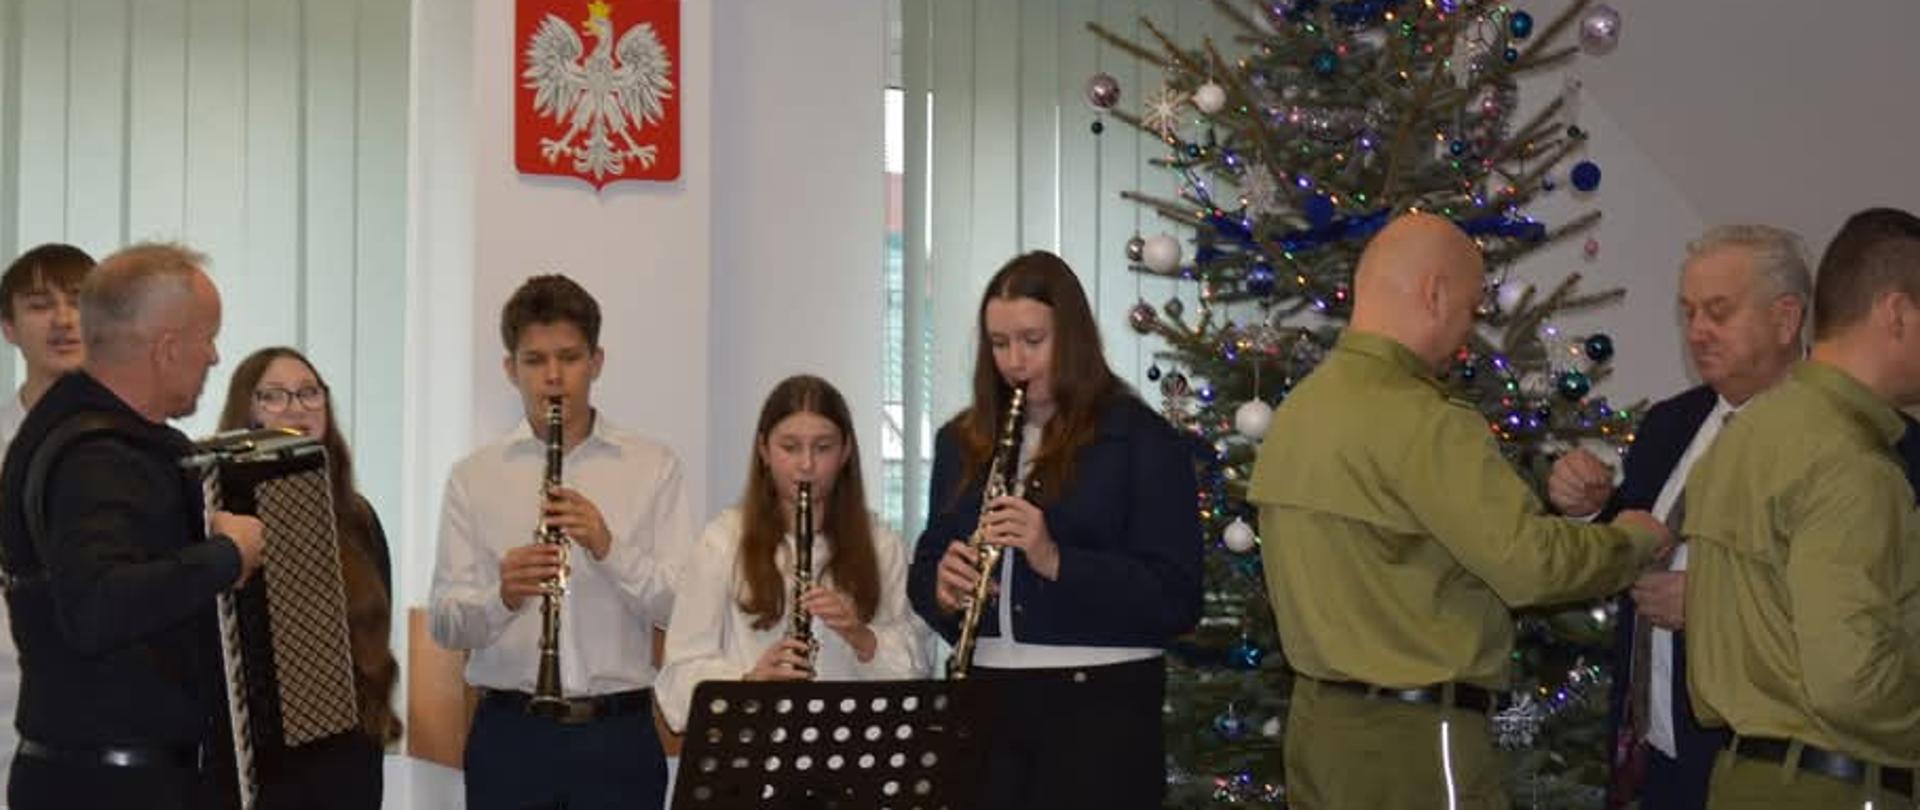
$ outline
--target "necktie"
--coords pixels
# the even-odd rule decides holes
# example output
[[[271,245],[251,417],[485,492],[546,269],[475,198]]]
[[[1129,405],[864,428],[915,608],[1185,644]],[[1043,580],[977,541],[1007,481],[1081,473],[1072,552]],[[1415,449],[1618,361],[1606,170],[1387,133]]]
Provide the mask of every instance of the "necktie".
[[[1639,794],[1644,781],[1650,746],[1644,741],[1649,727],[1649,701],[1651,681],[1652,624],[1642,612],[1636,610],[1628,664],[1629,680],[1625,711],[1614,741],[1614,772],[1607,808],[1624,808]],[[1679,537],[1685,514],[1685,489],[1677,497],[1664,522],[1675,537]]]
[[[1642,612],[1636,610],[1629,665],[1630,679],[1625,711],[1614,744],[1614,777],[1607,805],[1610,809],[1623,807],[1638,795],[1644,780],[1649,747],[1644,740],[1650,726],[1649,708],[1652,650],[1652,625]],[[1684,486],[1676,497],[1663,522],[1677,541],[1682,538],[1687,502]],[[1722,427],[1729,425],[1736,413],[1730,411],[1721,417]]]

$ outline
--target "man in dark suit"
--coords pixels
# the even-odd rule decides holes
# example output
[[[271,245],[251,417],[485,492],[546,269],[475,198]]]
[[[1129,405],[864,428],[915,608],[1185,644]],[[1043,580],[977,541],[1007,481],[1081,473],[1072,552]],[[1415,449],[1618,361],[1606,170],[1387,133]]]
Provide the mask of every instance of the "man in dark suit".
[[[1612,469],[1586,450],[1576,450],[1559,459],[1549,480],[1550,501],[1566,515],[1594,515],[1603,522],[1622,509],[1648,509],[1676,527],[1683,508],[1683,488],[1689,470],[1742,405],[1780,380],[1803,353],[1801,327],[1810,306],[1812,283],[1801,240],[1792,233],[1756,224],[1713,228],[1689,246],[1679,291],[1689,353],[1703,384],[1649,408],[1624,461],[1624,477],[1615,489]],[[1667,570],[1645,573],[1620,602],[1611,710],[1614,776],[1608,807],[1623,807],[1637,797],[1643,810],[1698,810],[1706,807],[1707,786],[1716,753],[1728,743],[1725,730],[1700,727],[1690,703],[1685,670],[1683,614],[1687,555],[1683,542]],[[1920,471],[1920,441],[1911,429],[1899,446],[1911,476]]]

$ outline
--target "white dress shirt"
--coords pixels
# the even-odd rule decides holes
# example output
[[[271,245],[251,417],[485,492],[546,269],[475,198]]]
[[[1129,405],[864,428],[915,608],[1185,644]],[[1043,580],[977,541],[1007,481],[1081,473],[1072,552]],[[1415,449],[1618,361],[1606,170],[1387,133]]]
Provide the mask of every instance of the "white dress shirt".
[[[1673,633],[1655,626],[1652,630],[1650,646],[1647,743],[1670,758],[1678,756],[1673,697],[1671,689],[1674,654]],[[1663,521],[1667,520],[1681,495],[1692,466],[1709,448],[1729,417],[1738,409],[1724,398],[1718,398],[1714,407],[1702,423],[1660,491],[1654,504],[1653,514]],[[1687,546],[1684,542],[1678,545],[1669,563],[1668,571],[1685,571],[1687,566]]]
[[[693,535],[677,459],[668,447],[618,428],[597,413],[589,436],[564,456],[562,482],[595,503],[612,536],[607,556],[599,561],[577,543],[570,548],[568,590],[563,599],[559,645],[563,691],[569,698],[644,689],[654,683],[653,629],[667,624],[680,564]],[[536,677],[541,623],[540,598],[526,598],[517,611],[508,609],[501,598],[499,564],[508,550],[533,542],[543,506],[544,444],[523,421],[511,434],[456,463],[446,485],[436,565],[429,599],[432,637],[444,647],[471,651],[465,679],[476,687],[531,692]]]
[[[707,680],[740,680],[768,648],[786,636],[791,624],[791,604],[778,622],[763,629],[753,627],[756,617],[739,607],[743,587],[737,574],[743,519],[738,508],[728,508],[708,524],[690,553],[675,601],[665,649],[665,662],[656,682],[657,700],[668,725],[677,731],[685,728],[695,687]],[[869,626],[877,641],[872,659],[862,664],[853,648],[838,634],[816,618],[812,627],[820,648],[814,665],[817,681],[913,679],[926,676],[922,624],[909,608],[906,597],[907,554],[899,536],[875,519],[871,530],[880,582],[879,602]],[[813,562],[815,581],[831,587],[831,578],[823,575],[834,549],[831,537],[817,532]],[[786,588],[791,589],[794,551],[790,534],[777,551],[775,562]]]

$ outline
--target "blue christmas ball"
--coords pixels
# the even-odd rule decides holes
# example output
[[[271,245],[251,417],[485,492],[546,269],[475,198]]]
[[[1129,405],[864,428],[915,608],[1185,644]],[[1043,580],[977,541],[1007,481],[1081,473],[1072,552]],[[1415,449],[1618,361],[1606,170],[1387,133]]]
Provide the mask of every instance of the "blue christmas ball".
[[[1449,152],[1455,156],[1462,156],[1466,151],[1466,143],[1461,140],[1454,140],[1449,143]]]
[[[1213,729],[1223,739],[1229,741],[1236,741],[1244,737],[1248,730],[1247,720],[1233,710],[1229,709],[1214,718]]]
[[[1504,50],[1503,55],[1503,59],[1510,64],[1518,61],[1520,54],[1516,48],[1509,47]]]
[[[1327,76],[1336,72],[1339,67],[1339,58],[1331,49],[1322,49],[1312,57],[1311,64],[1314,71],[1320,75]]]
[[[1332,221],[1335,215],[1335,207],[1327,195],[1315,194],[1307,199],[1303,205],[1303,212],[1313,227],[1324,227]]]
[[[1614,352],[1614,345],[1609,335],[1602,333],[1597,333],[1588,337],[1584,344],[1584,351],[1588,358],[1596,363],[1604,363],[1612,357]]]
[[[1230,665],[1241,669],[1250,670],[1259,668],[1266,651],[1248,639],[1243,638],[1227,651],[1227,659]]]
[[[1516,11],[1509,18],[1509,31],[1514,39],[1524,39],[1531,35],[1534,25],[1534,20],[1530,13],[1523,11]]]
[[[1461,379],[1467,381],[1472,381],[1477,375],[1477,370],[1475,365],[1463,363],[1458,366],[1458,373]]]
[[[1248,292],[1255,295],[1264,296],[1270,295],[1274,291],[1275,283],[1275,277],[1272,268],[1263,262],[1253,265],[1246,278],[1245,287]]]
[[[1558,391],[1564,397],[1571,400],[1577,400],[1583,397],[1590,391],[1591,383],[1587,375],[1578,371],[1568,371],[1561,374],[1557,382]]]
[[[1238,575],[1250,579],[1256,579],[1262,577],[1261,562],[1261,556],[1257,554],[1234,554],[1230,562]]]
[[[1581,161],[1573,167],[1570,176],[1571,181],[1575,188],[1584,192],[1590,192],[1597,188],[1601,181],[1601,169],[1597,164],[1591,161]]]
[[[1147,379],[1152,382],[1156,382],[1161,378],[1163,371],[1155,364],[1149,367],[1146,372]]]

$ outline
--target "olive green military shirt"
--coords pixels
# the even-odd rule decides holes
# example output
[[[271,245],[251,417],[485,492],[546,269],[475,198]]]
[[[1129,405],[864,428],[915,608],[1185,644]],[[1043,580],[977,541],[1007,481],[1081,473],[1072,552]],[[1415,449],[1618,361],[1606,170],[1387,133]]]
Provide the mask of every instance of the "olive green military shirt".
[[[1913,492],[1893,448],[1905,426],[1894,409],[1853,378],[1830,365],[1808,360],[1794,367],[1788,379],[1743,408],[1693,470],[1687,483],[1687,517],[1682,531],[1691,544],[1685,610],[1690,691],[1702,722],[1730,725],[1740,735],[1790,738],[1884,764],[1920,766],[1920,521],[1916,520]]]
[[[1389,339],[1348,329],[1328,357],[1277,409],[1256,461],[1249,498],[1259,506],[1266,580],[1286,656],[1295,670],[1311,677],[1405,687],[1460,681],[1494,689],[1507,686],[1513,641],[1511,607],[1592,598],[1624,588],[1647,566],[1660,541],[1651,534],[1552,516],[1499,452],[1485,417],[1471,406],[1451,399],[1435,376],[1408,348]]]

